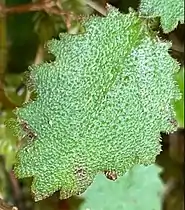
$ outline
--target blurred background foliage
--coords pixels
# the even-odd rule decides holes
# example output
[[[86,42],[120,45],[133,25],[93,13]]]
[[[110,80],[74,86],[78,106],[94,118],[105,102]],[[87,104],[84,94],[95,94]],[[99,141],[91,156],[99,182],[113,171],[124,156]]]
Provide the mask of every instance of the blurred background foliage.
[[[139,4],[139,0],[112,0],[108,1],[102,0],[56,0],[52,1],[48,0],[0,0],[0,198],[2,198],[8,203],[16,205],[21,210],[39,210],[43,209],[50,210],[59,210],[78,209],[78,206],[82,201],[76,198],[72,198],[62,201],[58,200],[58,192],[51,197],[38,203],[34,203],[30,191],[30,180],[17,180],[13,174],[12,167],[17,148],[22,140],[15,136],[11,132],[5,125],[6,120],[14,116],[12,111],[15,107],[20,106],[30,98],[29,92],[24,84],[24,73],[30,64],[37,64],[44,60],[50,60],[54,59],[51,55],[47,53],[44,47],[45,42],[52,38],[58,38],[58,33],[65,32],[76,34],[81,30],[78,20],[82,14],[89,15],[93,13],[104,16],[106,3],[110,3],[126,13],[130,7],[137,9]],[[173,134],[161,134],[162,140],[163,150],[155,162],[163,168],[163,172],[161,176],[165,184],[165,193],[163,205],[163,210],[183,210],[184,196],[184,174],[183,170],[184,166],[184,25],[179,25],[176,30],[168,34],[163,34],[161,29],[158,25],[159,36],[172,42],[172,47],[169,52],[181,65],[181,71],[176,75],[183,97],[180,101],[175,104],[179,129]],[[57,8],[51,9],[51,2],[55,2]]]

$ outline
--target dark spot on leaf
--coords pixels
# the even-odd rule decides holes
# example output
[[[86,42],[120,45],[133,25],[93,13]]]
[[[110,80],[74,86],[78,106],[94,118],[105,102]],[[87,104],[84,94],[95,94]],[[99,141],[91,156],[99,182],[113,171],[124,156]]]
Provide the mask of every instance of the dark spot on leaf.
[[[117,179],[117,175],[115,171],[105,171],[104,173],[107,178],[114,181]]]
[[[176,127],[178,126],[178,124],[177,120],[173,119],[168,120],[170,121],[170,123]]]

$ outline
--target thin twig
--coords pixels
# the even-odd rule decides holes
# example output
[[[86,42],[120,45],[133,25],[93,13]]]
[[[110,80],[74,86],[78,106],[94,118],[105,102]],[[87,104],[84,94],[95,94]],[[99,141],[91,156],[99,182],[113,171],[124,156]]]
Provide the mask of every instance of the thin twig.
[[[57,6],[55,1],[53,0],[47,0],[43,1],[35,2],[31,3],[18,5],[9,7],[5,7],[4,5],[0,4],[0,13],[3,14],[21,13],[24,13],[36,11],[45,11],[51,13],[57,14],[64,15],[68,14],[68,12],[62,11],[60,10],[59,12],[59,8]]]
[[[0,198],[0,210],[18,210],[18,208],[13,206],[11,206],[4,201],[4,200]]]
[[[107,12],[107,10],[102,6],[96,2],[95,2],[91,0],[86,0],[86,4],[92,8],[97,11],[101,14],[105,16],[106,16]]]
[[[65,15],[69,16],[69,15],[73,16],[75,15],[71,12],[62,10],[60,6],[59,8],[57,1],[53,0],[39,0],[41,1],[31,3],[18,5],[9,7],[3,6],[5,5],[0,4],[0,13],[1,15],[6,14],[20,13],[24,13],[36,11],[44,11],[51,14],[62,15],[67,16]],[[106,14],[106,9],[93,1],[89,0],[87,0],[86,4],[90,6],[92,8],[97,11],[101,14],[105,16]]]
[[[8,183],[10,184],[10,185],[11,190],[13,187],[10,182],[10,178],[9,174],[6,169],[5,166],[5,161],[2,155],[0,157],[0,163],[2,171],[6,178],[5,178]],[[18,210],[18,208],[16,207],[14,207],[6,203],[3,199],[3,198],[0,197],[0,210]]]

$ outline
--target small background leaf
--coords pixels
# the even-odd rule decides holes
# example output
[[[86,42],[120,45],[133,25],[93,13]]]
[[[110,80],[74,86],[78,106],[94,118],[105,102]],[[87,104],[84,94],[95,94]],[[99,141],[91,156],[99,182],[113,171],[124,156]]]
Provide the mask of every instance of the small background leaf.
[[[13,104],[17,104],[15,105],[18,106],[22,105],[25,99],[26,93],[26,87],[23,83],[23,74],[14,74],[10,73],[5,75],[5,81],[4,90],[6,95]]]
[[[9,131],[11,130],[5,126],[5,121],[10,118],[13,118],[14,116],[12,112],[10,111],[5,111],[7,112],[2,111],[0,119],[0,155],[4,155],[5,159],[6,168],[7,170],[11,169],[13,163],[15,159],[15,155],[17,150],[18,139],[17,137],[12,134],[14,133]]]
[[[179,86],[179,88],[181,92],[182,96],[181,100],[175,102],[174,104],[176,115],[176,119],[178,123],[179,127],[184,127],[184,69],[182,69],[177,73],[176,78],[177,82]]]
[[[161,201],[162,197],[161,195],[163,191],[163,184],[159,176],[161,169],[156,165],[145,166],[141,165],[138,165],[121,177],[115,181],[108,180],[103,174],[97,175],[93,183],[81,197],[85,199],[84,203],[80,206],[79,210],[88,210],[86,209],[95,210],[155,210],[161,210]]]

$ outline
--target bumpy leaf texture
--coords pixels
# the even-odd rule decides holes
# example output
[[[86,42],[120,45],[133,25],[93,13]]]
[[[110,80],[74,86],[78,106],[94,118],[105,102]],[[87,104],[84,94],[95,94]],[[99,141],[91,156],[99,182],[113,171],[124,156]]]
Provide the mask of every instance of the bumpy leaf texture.
[[[168,53],[169,44],[161,42],[156,38],[151,38],[144,23],[133,13],[123,15],[117,9],[110,7],[106,17],[95,16],[84,19],[82,23],[86,29],[85,33],[76,35],[60,34],[60,40],[53,40],[48,43],[48,49],[57,57],[54,62],[33,66],[30,71],[30,83],[37,92],[37,99],[26,104],[15,111],[19,121],[27,122],[29,129],[25,127],[31,137],[30,142],[18,152],[15,167],[15,172],[19,178],[33,177],[32,191],[35,196],[35,200],[43,199],[60,189],[62,199],[81,193],[91,184],[96,174],[100,172],[115,170],[119,177],[136,164],[149,164],[155,161],[155,157],[160,151],[160,131],[171,132],[176,129],[170,120],[175,116],[171,101],[180,98],[180,94],[173,77],[174,72],[179,68],[178,64],[172,59]]]
[[[141,0],[140,7],[140,11],[143,15],[151,17],[160,17],[161,19],[161,25],[163,29],[164,33],[168,33],[176,28],[179,21],[182,25],[184,22],[184,0]]]
[[[154,165],[146,166],[141,165],[139,166],[137,165],[124,175],[118,179],[114,182],[105,178],[102,174],[98,174],[95,178],[91,186],[81,196],[84,200],[84,201],[78,210],[112,210],[161,210],[162,204],[162,195],[164,191],[164,187],[162,182],[160,179],[159,174],[161,170],[158,166]]]

